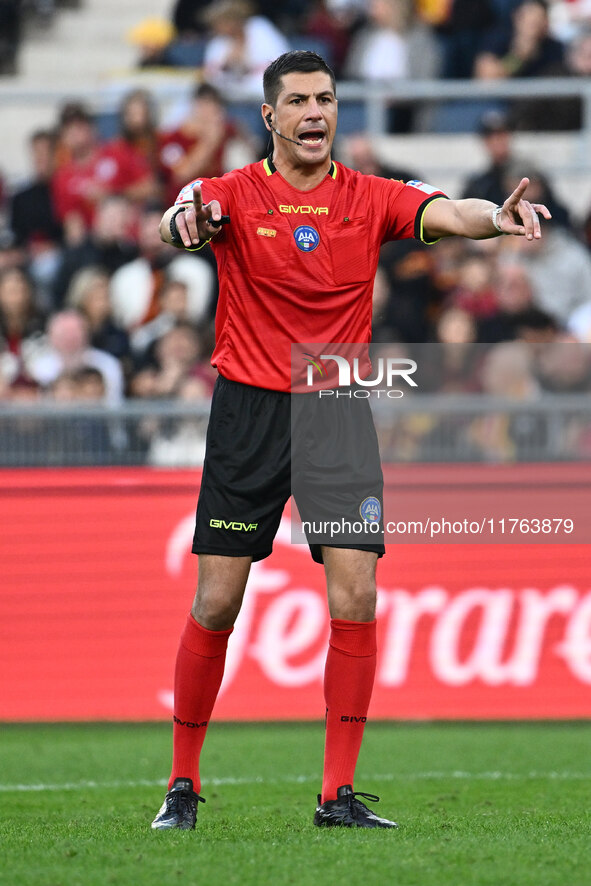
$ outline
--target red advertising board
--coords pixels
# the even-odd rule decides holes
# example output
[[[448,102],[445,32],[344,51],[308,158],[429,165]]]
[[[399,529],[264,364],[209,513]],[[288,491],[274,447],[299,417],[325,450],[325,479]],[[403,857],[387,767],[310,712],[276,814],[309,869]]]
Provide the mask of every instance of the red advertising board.
[[[197,575],[197,559],[190,554],[199,472],[108,468],[5,471],[0,476],[0,720],[136,720],[169,718],[171,712],[174,657]],[[588,544],[556,538],[531,544],[523,533],[518,543],[416,543],[391,544],[379,567],[379,649],[376,685],[370,713],[374,718],[556,718],[591,717],[591,587]],[[289,521],[285,518],[272,557],[253,566],[245,603],[231,640],[223,688],[215,712],[219,719],[315,719],[323,716],[322,677],[328,631],[322,568],[312,562],[305,545],[292,544]],[[567,515],[577,492],[591,487],[591,465],[477,467],[455,465],[394,468],[385,471],[389,496],[410,488],[431,503],[454,488],[454,500],[464,487],[480,484],[479,500],[493,500],[497,489],[532,489],[551,484],[553,513]]]

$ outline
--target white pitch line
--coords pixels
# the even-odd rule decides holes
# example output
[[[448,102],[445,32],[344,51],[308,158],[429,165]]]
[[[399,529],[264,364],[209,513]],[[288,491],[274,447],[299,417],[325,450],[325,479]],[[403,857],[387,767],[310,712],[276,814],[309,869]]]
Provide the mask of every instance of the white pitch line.
[[[426,780],[442,780],[447,779],[483,781],[524,781],[540,779],[560,781],[580,781],[591,780],[591,773],[560,771],[539,772],[534,771],[524,774],[496,771],[475,773],[458,770],[450,772],[431,771],[401,774],[390,773],[384,774],[361,774],[361,780],[376,782],[408,782]],[[19,784],[0,784],[0,793],[75,791],[93,789],[114,789],[148,787],[165,787],[168,779],[145,780],[125,780],[99,782],[91,780],[83,780],[78,782]],[[258,784],[288,784],[311,783],[320,781],[320,775],[300,775],[302,776],[274,778],[252,777],[248,778],[216,777],[204,778],[202,782],[203,786],[240,786]]]

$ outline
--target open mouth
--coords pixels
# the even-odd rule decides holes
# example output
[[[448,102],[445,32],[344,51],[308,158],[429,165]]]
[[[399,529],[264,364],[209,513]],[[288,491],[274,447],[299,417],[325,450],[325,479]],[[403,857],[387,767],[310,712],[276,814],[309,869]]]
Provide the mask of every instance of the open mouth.
[[[300,141],[306,144],[311,146],[315,146],[319,145],[323,142],[325,137],[325,133],[321,130],[308,130],[300,133],[298,137]]]

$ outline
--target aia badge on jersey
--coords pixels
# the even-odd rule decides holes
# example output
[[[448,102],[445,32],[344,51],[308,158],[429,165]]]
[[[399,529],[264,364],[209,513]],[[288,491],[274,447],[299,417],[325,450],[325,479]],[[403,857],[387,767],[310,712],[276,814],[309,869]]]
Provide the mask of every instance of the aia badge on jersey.
[[[299,249],[304,252],[312,252],[317,248],[320,242],[320,237],[316,229],[308,225],[301,225],[296,228],[293,233],[296,244]]]
[[[359,510],[361,516],[365,522],[372,523],[380,522],[381,514],[381,507],[380,502],[375,496],[370,496],[361,503]]]
[[[413,180],[406,183],[408,187],[409,186],[417,189],[428,195],[431,195],[439,191],[439,189],[421,181]]]

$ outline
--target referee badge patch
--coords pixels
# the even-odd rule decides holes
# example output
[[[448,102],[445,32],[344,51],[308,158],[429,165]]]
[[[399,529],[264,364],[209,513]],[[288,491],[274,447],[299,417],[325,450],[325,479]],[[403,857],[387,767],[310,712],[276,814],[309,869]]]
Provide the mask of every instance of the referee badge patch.
[[[312,252],[317,248],[320,242],[320,237],[316,229],[308,225],[301,225],[296,228],[293,233],[296,244],[299,249],[304,252]]]
[[[431,195],[438,192],[439,189],[432,186],[432,185],[417,180],[413,180],[406,183],[407,186],[415,188],[430,196]]]
[[[360,506],[359,512],[364,521],[370,523],[374,523],[379,522],[381,515],[381,505],[379,500],[375,496],[370,496],[363,501]]]

